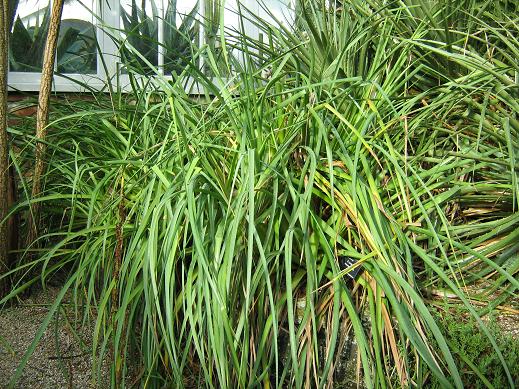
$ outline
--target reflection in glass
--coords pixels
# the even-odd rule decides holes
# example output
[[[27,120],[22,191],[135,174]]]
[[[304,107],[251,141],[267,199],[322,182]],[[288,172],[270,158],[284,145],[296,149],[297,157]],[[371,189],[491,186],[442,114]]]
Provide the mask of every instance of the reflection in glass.
[[[192,61],[195,47],[198,46],[199,29],[199,25],[196,20],[198,12],[198,1],[182,1],[180,6],[173,0],[163,0],[163,9],[166,9],[164,17],[163,27],[164,67],[165,74],[175,73],[179,74]]]
[[[10,20],[14,20],[9,42],[10,50],[9,65],[11,71],[30,72],[37,72],[41,70],[43,59],[43,53],[46,40],[49,23],[50,13],[49,1],[37,0],[19,0],[17,5],[11,9],[12,15],[9,15]]]
[[[122,0],[120,9],[121,15],[121,26],[124,31],[123,37],[126,38],[121,48],[121,58],[124,64],[141,74],[146,74],[153,73],[153,69],[148,65],[150,64],[154,67],[158,66],[158,48],[157,9],[153,0],[148,2],[144,1],[138,6],[135,0],[130,1]],[[142,57],[142,58],[133,51],[136,50]]]
[[[57,51],[57,70],[61,73],[96,73],[97,64],[96,57],[96,44],[94,12],[96,8],[94,0],[86,1],[70,0],[65,2],[63,12]]]
[[[13,22],[10,39],[10,54],[9,61],[10,71],[29,72],[38,72],[42,70],[43,54],[49,26],[50,14],[49,0],[20,0],[14,2],[14,7],[10,9],[10,18]],[[92,0],[85,4],[75,0],[68,0],[64,7],[60,32],[58,39],[56,60],[58,72],[67,73],[96,73],[96,55],[95,32],[92,12],[95,8]]]
[[[192,60],[193,46],[198,40],[198,25],[196,21],[196,16],[198,12],[198,2],[190,0],[179,2],[172,0],[145,1],[139,4],[134,0],[124,0],[121,4],[121,23],[124,40],[121,46],[121,56],[124,64],[128,67],[141,74],[152,74],[159,65],[159,55],[161,58],[164,72],[168,74],[174,72],[179,73]],[[159,28],[162,28],[162,33],[159,38]]]

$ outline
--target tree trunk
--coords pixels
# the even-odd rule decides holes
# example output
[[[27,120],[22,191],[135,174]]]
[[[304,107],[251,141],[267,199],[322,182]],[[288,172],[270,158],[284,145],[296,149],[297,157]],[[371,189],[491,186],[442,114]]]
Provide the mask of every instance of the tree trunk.
[[[9,283],[5,275],[9,270],[10,266],[8,258],[8,223],[5,219],[8,213],[8,188],[9,182],[8,173],[9,169],[7,131],[7,101],[8,51],[9,29],[9,0],[2,0],[2,5],[0,15],[0,299],[8,291]]]
[[[46,149],[45,144],[41,141],[45,140],[47,129],[50,98],[58,38],[64,0],[54,0],[52,4],[52,9],[44,54],[38,105],[36,129],[36,135],[37,141],[35,153],[35,164],[31,197],[34,200],[40,196],[42,175],[44,174],[45,166],[44,158]],[[34,243],[38,236],[40,206],[38,202],[32,204],[28,218],[27,247]]]

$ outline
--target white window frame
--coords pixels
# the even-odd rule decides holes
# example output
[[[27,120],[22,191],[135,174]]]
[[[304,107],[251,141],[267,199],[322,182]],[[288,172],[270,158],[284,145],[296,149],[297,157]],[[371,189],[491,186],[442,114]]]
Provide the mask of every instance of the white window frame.
[[[64,77],[57,74],[53,75],[53,92],[84,92],[88,90],[100,90],[107,89],[107,80],[110,80],[113,86],[118,86],[128,91],[130,82],[128,75],[120,73],[121,64],[117,46],[110,36],[106,33],[102,24],[120,29],[120,0],[96,0],[96,11],[103,23],[96,22],[96,34],[99,44],[104,56],[104,60],[108,73],[107,75],[97,52],[97,72],[90,74],[68,74]],[[22,72],[8,71],[8,86],[10,91],[18,91],[29,92],[39,91],[41,76],[40,72]],[[261,7],[258,0],[234,0],[235,3],[239,3],[254,12],[260,13]],[[204,17],[205,2],[210,0],[199,0],[200,18]],[[258,30],[256,26],[246,25],[246,33],[257,34]],[[197,87],[192,83],[188,83],[190,91],[196,93]],[[202,26],[200,36],[200,44],[202,44],[205,34]],[[163,64],[163,57],[159,54],[159,70]],[[159,42],[161,38],[161,23],[159,18]],[[86,84],[88,88],[83,87],[80,83]],[[165,78],[171,77],[164,74]],[[52,5],[52,0],[48,3]]]

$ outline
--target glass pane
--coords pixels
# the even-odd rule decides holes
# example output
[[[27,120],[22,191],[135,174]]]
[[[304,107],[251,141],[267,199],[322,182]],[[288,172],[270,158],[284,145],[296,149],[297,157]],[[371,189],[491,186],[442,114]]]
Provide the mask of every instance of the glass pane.
[[[155,69],[158,65],[158,23],[159,11],[154,0],[142,0],[138,3],[134,0],[121,0],[121,28],[123,31],[123,40],[121,48],[121,58],[123,63],[128,67],[142,74],[154,73],[150,63]],[[140,55],[135,52],[136,50]]]
[[[49,0],[19,0],[18,5],[11,10],[9,17],[13,22],[10,38],[10,50],[9,65],[11,71],[30,72],[37,72],[41,71],[43,58],[43,53],[47,35],[50,15]]]
[[[179,74],[193,60],[193,56],[197,49],[199,40],[199,24],[197,21],[199,10],[198,1],[188,0],[178,2],[175,0],[163,0],[161,5],[163,10],[162,23],[163,28],[162,49],[164,57],[164,72],[167,74],[175,73]]]
[[[76,73],[87,74],[96,73],[97,66],[95,34],[95,18],[93,14],[96,9],[94,0],[73,0],[65,2],[63,12],[57,52],[57,60],[58,72],[65,73]]]
[[[294,16],[295,0],[260,0],[260,9],[258,15],[267,22],[275,25],[279,23],[289,27],[294,24]]]
[[[205,0],[204,12],[205,41],[214,60],[205,57],[204,64],[204,73],[211,76],[216,73],[221,76],[226,76],[233,72],[237,66],[243,66],[244,54],[240,49],[244,35],[253,40],[260,40],[264,39],[261,33],[261,23],[254,22],[256,18],[260,18],[269,23],[275,24],[280,23],[289,27],[293,21],[293,7],[295,0]],[[252,53],[251,60],[258,61],[259,55],[250,45],[248,51]],[[225,53],[221,41],[222,32],[220,27],[223,23],[226,44]]]
[[[159,56],[162,56],[160,64],[164,66],[164,71],[167,75],[173,72],[180,73],[192,59],[195,50],[193,45],[198,46],[199,26],[197,19],[199,10],[198,1],[194,0],[151,0],[145,1],[121,0],[121,25],[124,40],[121,46],[121,54],[122,60],[125,65],[142,74],[154,73],[154,69],[159,65]]]
[[[211,0],[205,2],[205,17],[204,21],[205,33],[205,41],[214,58],[215,63],[210,66],[210,61],[206,58],[204,66],[204,72],[210,76],[214,71],[210,69],[216,65],[217,69],[216,72],[221,76],[227,76],[231,70],[226,62],[225,57],[221,43],[222,32],[220,27],[223,23],[225,31],[232,35],[236,35],[236,31],[240,31],[239,14],[237,0]],[[236,52],[228,51],[228,57],[238,54]]]

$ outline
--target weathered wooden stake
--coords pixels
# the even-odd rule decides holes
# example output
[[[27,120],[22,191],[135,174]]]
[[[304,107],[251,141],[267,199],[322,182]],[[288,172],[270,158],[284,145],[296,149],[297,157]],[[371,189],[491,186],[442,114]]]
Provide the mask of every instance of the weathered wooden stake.
[[[40,196],[41,190],[41,183],[45,168],[45,164],[44,160],[46,149],[46,145],[42,142],[46,139],[50,98],[52,86],[57,45],[64,0],[54,0],[52,3],[52,8],[44,54],[40,90],[38,98],[38,106],[36,128],[36,137],[37,141],[35,153],[35,164],[33,176],[33,181],[31,197],[34,200]],[[31,206],[28,218],[27,247],[34,243],[38,236],[40,206],[38,202],[34,202]]]
[[[8,211],[8,190],[9,180],[8,173],[9,169],[7,127],[7,98],[8,94],[7,87],[8,65],[9,27],[9,0],[2,0],[0,14],[0,299],[7,292],[9,284],[7,278],[3,276],[9,271],[10,265],[8,262],[8,247],[9,243],[8,234],[8,224],[6,218]]]

